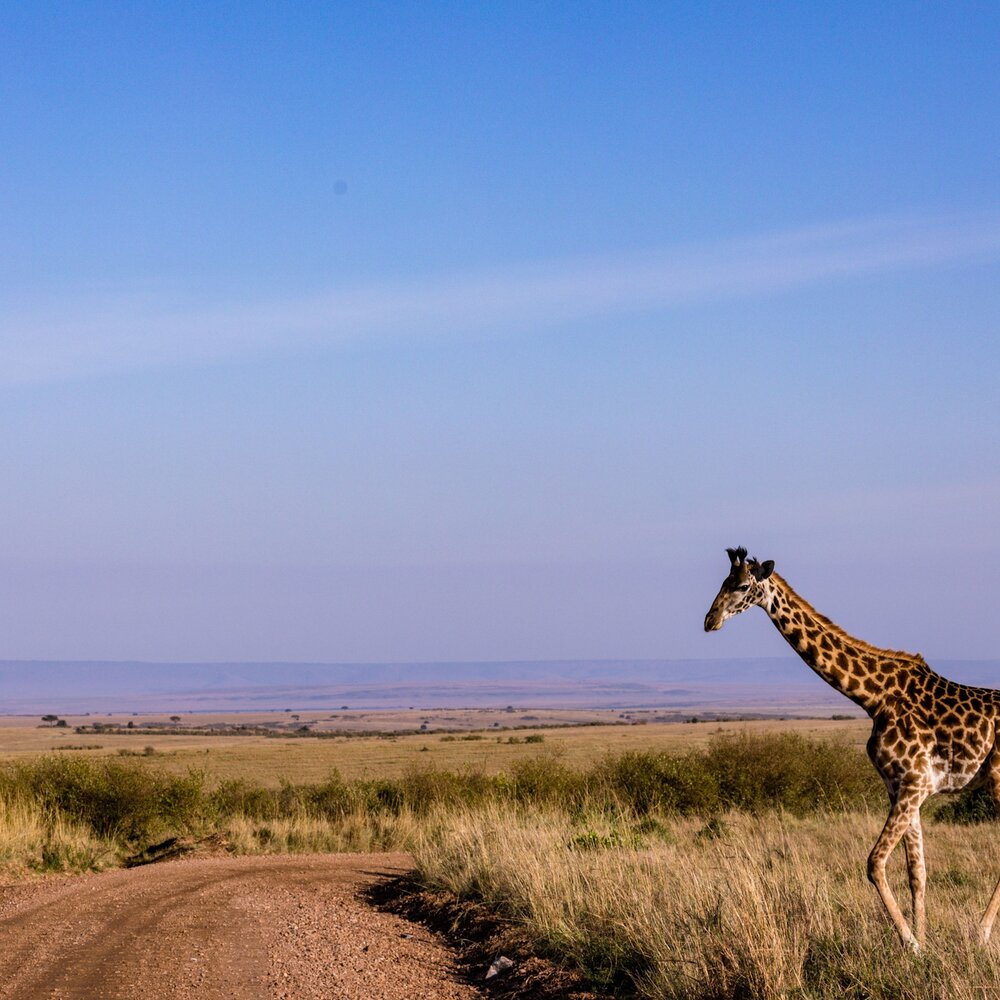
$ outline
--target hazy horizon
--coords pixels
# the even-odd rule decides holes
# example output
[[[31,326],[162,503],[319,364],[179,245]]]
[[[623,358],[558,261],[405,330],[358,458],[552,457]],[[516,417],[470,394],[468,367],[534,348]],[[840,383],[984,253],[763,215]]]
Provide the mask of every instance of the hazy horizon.
[[[286,709],[378,710],[493,707],[617,709],[654,708],[673,713],[750,713],[758,715],[796,715],[863,714],[860,709],[816,675],[795,656],[716,659],[409,663],[185,663],[0,661],[0,714],[213,711],[282,711]],[[943,661],[933,666],[951,679],[975,685],[1000,686],[1000,660]]]

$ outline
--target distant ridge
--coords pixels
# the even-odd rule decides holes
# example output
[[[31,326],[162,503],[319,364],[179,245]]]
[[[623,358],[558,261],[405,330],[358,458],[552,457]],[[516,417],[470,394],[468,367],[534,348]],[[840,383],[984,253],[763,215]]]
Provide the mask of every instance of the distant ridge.
[[[337,708],[345,704],[358,709],[518,706],[581,708],[665,707],[682,711],[701,708],[794,713],[853,711],[853,705],[823,682],[795,657],[751,659],[671,660],[580,660],[414,663],[159,663],[136,661],[0,661],[0,714],[175,711],[241,711],[292,708]],[[1000,687],[1000,661],[939,661],[932,666],[947,677],[967,683]]]

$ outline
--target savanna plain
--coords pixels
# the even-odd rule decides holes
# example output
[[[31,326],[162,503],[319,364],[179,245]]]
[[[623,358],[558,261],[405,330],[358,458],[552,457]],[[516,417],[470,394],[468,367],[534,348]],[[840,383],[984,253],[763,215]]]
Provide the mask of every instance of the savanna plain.
[[[371,716],[323,729],[321,715],[268,719],[132,718],[7,719],[0,727],[0,857],[8,882],[118,867],[155,854],[159,843],[194,852],[203,843],[235,856],[403,850],[413,857],[415,885],[445,914],[471,905],[494,914],[558,966],[577,971],[597,993],[648,998],[982,998],[1000,994],[1000,945],[979,946],[975,927],[1000,871],[1000,842],[992,804],[974,793],[925,806],[929,928],[927,949],[917,957],[901,950],[865,877],[865,860],[886,815],[886,794],[865,755],[866,721],[854,718],[656,723],[654,714],[612,713],[582,718],[520,711],[455,713],[450,720],[417,713],[382,729]],[[908,898],[900,850],[892,873],[898,897]]]

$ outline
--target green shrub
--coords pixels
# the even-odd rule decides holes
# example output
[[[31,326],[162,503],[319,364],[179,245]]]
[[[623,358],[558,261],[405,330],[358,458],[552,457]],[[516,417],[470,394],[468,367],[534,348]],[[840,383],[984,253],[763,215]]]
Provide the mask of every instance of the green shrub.
[[[800,815],[822,808],[843,809],[881,802],[884,798],[881,782],[860,750],[841,742],[813,741],[794,733],[752,734],[744,733],[714,736],[706,748],[682,753],[637,751],[606,757],[591,774],[591,784],[599,798],[617,802],[641,816],[656,811],[709,815],[728,809],[758,812],[779,808]]]
[[[278,799],[274,792],[259,785],[253,785],[243,779],[223,780],[211,794],[210,799],[215,814],[220,817],[239,815],[256,820],[272,820],[278,818],[280,811]]]
[[[725,807],[754,812],[779,808],[801,815],[823,807],[838,809],[883,801],[884,789],[870,763],[859,750],[841,741],[813,741],[797,733],[780,732],[763,736],[741,733],[714,737],[705,753],[706,765],[718,781],[720,797]]]
[[[0,774],[0,793],[11,799],[19,795],[37,803],[54,815],[60,814],[87,827],[98,836],[131,844],[148,840],[167,830],[178,831],[194,828],[205,816],[204,776],[196,771],[181,777],[167,775],[131,759],[52,756],[7,766]]]
[[[570,769],[554,756],[537,756],[518,760],[511,766],[509,793],[518,801],[526,803],[563,805],[571,809],[581,807],[587,798],[588,776],[586,772],[580,772]]]
[[[944,822],[958,824],[969,824],[994,821],[999,818],[997,807],[988,787],[984,785],[969,791],[965,791],[950,797],[933,809],[933,817]]]
[[[137,756],[89,758],[58,754],[0,767],[0,800],[34,803],[54,818],[64,817],[118,848],[200,829],[240,816],[260,825],[304,816],[336,823],[360,812],[378,823],[408,812],[423,817],[439,806],[447,809],[501,802],[552,807],[575,815],[616,816],[636,830],[659,815],[696,815],[709,819],[731,809],[754,812],[778,809],[801,815],[820,809],[882,806],[885,792],[861,750],[845,743],[814,741],[796,734],[782,733],[718,735],[704,748],[681,753],[646,751],[611,755],[583,769],[569,767],[556,753],[522,757],[500,774],[413,767],[401,777],[346,780],[334,770],[323,782],[267,788],[247,780],[227,780],[208,791],[202,772],[173,776]],[[963,796],[938,809],[937,816],[951,822],[973,822],[995,818],[995,806],[984,791]]]
[[[677,755],[667,753],[629,752],[616,756],[606,758],[599,767],[596,777],[605,797],[616,800],[642,817],[653,811],[706,814],[717,812],[721,805],[717,779],[708,768],[702,754]]]

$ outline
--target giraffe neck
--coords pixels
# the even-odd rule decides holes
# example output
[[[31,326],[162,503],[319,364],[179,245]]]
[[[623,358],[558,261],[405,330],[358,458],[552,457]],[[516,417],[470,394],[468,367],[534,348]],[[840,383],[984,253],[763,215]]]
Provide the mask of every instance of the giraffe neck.
[[[864,709],[871,717],[876,714],[888,696],[898,690],[904,680],[916,671],[930,671],[920,656],[879,649],[850,636],[807,603],[777,574],[772,574],[766,582],[765,593],[760,602],[779,631],[804,662],[829,684]]]

